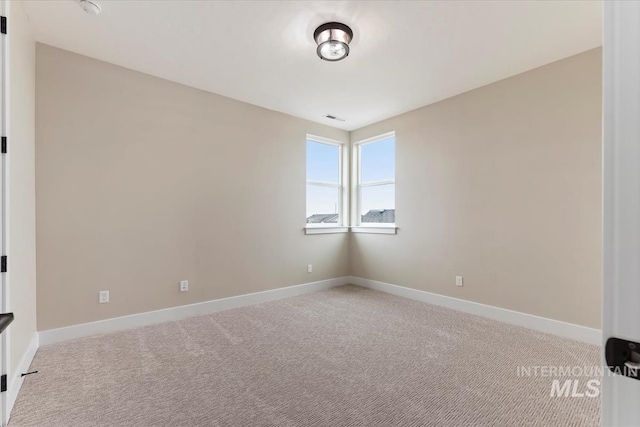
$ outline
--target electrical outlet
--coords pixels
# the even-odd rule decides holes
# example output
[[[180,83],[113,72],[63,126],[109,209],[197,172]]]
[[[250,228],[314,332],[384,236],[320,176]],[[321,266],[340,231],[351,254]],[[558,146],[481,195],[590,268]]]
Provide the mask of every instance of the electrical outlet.
[[[463,285],[463,277],[461,276],[456,276],[456,286],[462,287]]]
[[[185,292],[188,291],[189,284],[188,280],[182,280],[184,281],[180,281],[180,290],[181,292]]]
[[[99,291],[99,303],[108,303],[109,301],[109,292],[108,290],[106,291]]]
[[[307,273],[312,273],[313,267],[310,263],[307,267]]]

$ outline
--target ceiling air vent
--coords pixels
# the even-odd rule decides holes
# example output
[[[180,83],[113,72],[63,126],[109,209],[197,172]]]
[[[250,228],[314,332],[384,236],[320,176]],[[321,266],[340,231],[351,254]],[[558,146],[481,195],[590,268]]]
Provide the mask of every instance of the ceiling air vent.
[[[335,120],[343,122],[346,120],[331,114],[327,114],[323,117],[333,120]]]

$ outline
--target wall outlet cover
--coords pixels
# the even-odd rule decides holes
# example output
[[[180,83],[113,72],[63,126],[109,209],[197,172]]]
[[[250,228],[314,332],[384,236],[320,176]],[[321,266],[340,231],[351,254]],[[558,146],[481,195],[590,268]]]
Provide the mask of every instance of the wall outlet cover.
[[[108,290],[106,291],[99,291],[99,303],[108,303],[109,301],[109,292]]]

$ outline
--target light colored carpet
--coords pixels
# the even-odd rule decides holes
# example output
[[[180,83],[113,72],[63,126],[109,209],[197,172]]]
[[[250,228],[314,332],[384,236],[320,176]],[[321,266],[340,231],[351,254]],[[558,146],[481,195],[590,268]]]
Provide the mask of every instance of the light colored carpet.
[[[88,427],[97,426],[504,426],[530,425],[551,426],[596,426],[599,422],[599,398],[550,398],[552,377],[518,377],[517,366],[599,366],[598,348],[446,309],[353,286],[345,287],[127,331],[41,347],[31,367],[40,373],[28,376],[19,395],[10,422],[11,427],[42,426]]]

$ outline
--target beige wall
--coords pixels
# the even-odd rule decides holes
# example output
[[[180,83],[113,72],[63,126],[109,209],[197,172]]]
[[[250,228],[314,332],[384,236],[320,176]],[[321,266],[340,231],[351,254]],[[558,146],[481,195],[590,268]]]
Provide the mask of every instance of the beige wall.
[[[358,276],[592,327],[600,328],[601,252],[601,49],[595,49],[364,128],[352,133],[351,140],[356,141],[389,131],[396,131],[397,193],[396,198],[398,235],[352,235],[350,254],[352,274]],[[464,275],[464,288],[455,287],[455,275]]]
[[[38,330],[46,330],[80,323],[348,275],[348,234],[304,236],[305,208],[305,138],[306,132],[348,142],[348,133],[191,88],[38,43],[37,49],[36,140],[37,182]],[[98,305],[98,290],[110,290],[111,303]],[[190,292],[180,293],[177,284],[182,279],[190,280]],[[306,264],[314,264],[313,274],[306,274]]]
[[[21,1],[10,1],[9,5],[10,87],[9,145],[8,150],[10,162],[9,239],[9,308],[15,315],[15,320],[9,329],[10,361],[9,370],[10,376],[15,373],[19,363],[36,331],[36,316],[35,183],[35,142],[34,129],[35,107],[35,42],[31,33],[24,5]]]
[[[345,234],[305,236],[302,231],[305,208],[304,135],[310,133],[346,141],[350,134],[177,84],[44,45],[37,45],[37,122],[38,330],[42,330],[351,274],[596,328],[600,326],[601,180],[601,49],[593,50],[352,132],[352,142],[394,130],[397,138],[397,235]],[[97,304],[98,290],[111,290],[110,304]],[[177,292],[180,279],[190,279],[190,292]],[[463,274],[466,286],[457,288],[454,276]],[[305,273],[308,263],[314,264],[314,274]]]

